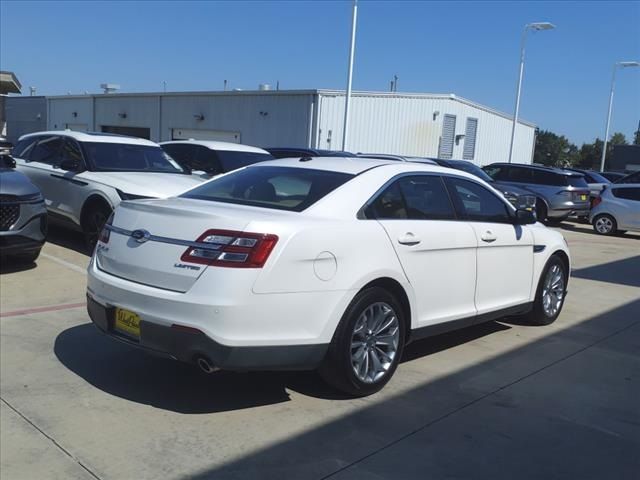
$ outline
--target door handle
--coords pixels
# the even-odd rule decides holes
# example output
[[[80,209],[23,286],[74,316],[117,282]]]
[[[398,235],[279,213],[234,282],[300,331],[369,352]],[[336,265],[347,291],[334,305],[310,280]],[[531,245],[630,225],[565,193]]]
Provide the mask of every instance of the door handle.
[[[488,230],[481,235],[481,240],[488,243],[494,242],[497,238],[497,237],[492,231]]]
[[[407,232],[405,235],[398,238],[398,243],[402,244],[403,245],[411,246],[419,244],[422,241],[411,232]]]

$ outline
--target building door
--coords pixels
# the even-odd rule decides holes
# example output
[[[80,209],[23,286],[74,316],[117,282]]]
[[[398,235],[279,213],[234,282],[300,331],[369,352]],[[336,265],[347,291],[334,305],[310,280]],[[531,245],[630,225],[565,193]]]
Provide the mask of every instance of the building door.
[[[104,125],[100,127],[103,133],[108,133],[122,135],[147,139],[150,139],[150,128],[142,127],[113,126],[108,126]]]
[[[240,143],[241,139],[241,132],[227,131],[207,130],[172,128],[172,140],[187,140],[189,139],[200,140],[221,141],[235,143]]]
[[[445,159],[452,159],[455,138],[456,116],[454,115],[445,114],[443,120],[442,134],[439,149],[438,158]]]

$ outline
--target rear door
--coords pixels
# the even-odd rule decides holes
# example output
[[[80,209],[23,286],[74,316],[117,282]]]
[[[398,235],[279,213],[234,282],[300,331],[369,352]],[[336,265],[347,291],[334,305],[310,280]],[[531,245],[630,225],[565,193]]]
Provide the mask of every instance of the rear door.
[[[612,193],[618,200],[616,203],[616,208],[614,212],[617,220],[619,229],[625,229],[640,230],[640,187],[634,187],[630,188],[613,188]]]
[[[473,230],[466,222],[457,220],[454,209],[440,175],[417,175],[399,177],[373,200],[366,209],[367,218],[376,218],[384,228],[415,293],[417,327],[425,326],[462,318],[475,316],[474,294],[475,290],[477,240]]]
[[[458,177],[448,176],[446,182],[459,216],[465,218],[474,231],[477,241],[477,270],[475,296],[475,303],[478,315],[522,304],[529,301],[533,271],[533,235],[528,227],[513,224],[509,206],[493,192],[479,183]]]

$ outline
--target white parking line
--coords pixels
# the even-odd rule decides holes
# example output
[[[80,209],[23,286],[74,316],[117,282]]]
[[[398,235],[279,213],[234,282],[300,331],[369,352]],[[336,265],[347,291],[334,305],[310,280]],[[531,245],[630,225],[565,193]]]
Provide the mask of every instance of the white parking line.
[[[56,257],[52,255],[45,253],[41,253],[41,257],[43,257],[76,272],[82,274],[86,274],[86,269],[62,259]]]

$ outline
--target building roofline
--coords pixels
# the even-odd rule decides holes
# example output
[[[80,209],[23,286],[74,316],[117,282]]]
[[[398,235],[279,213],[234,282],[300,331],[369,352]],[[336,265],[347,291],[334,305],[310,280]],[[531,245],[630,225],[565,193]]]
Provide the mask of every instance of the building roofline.
[[[7,93],[21,93],[22,86],[20,82],[14,73],[10,71],[0,71],[0,80],[2,83],[6,83],[10,85],[12,84],[13,88],[10,87],[7,91]]]

